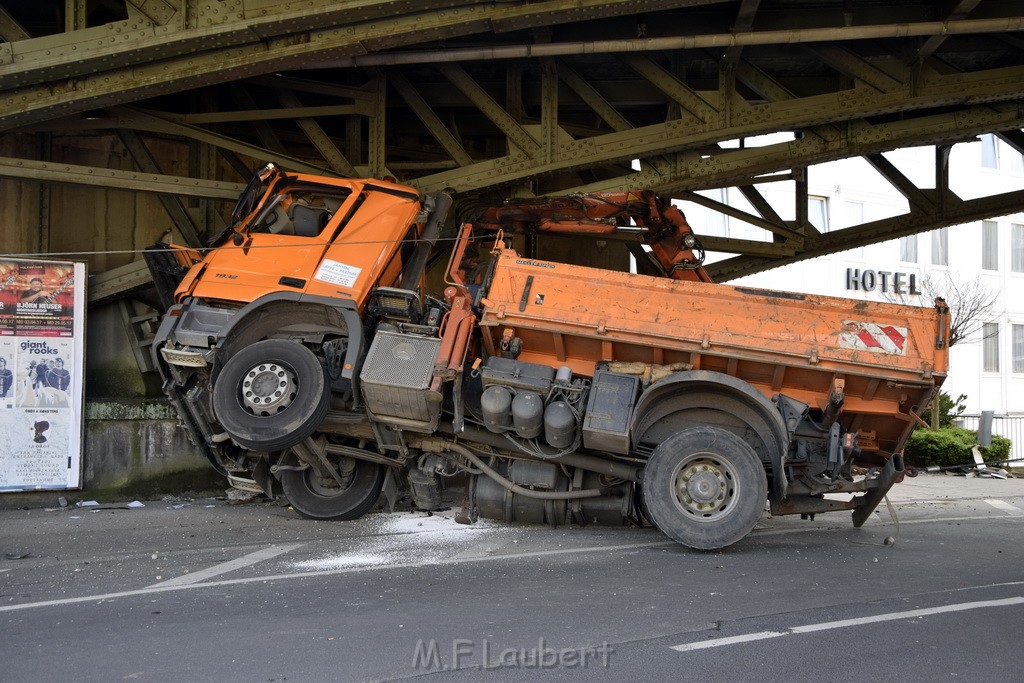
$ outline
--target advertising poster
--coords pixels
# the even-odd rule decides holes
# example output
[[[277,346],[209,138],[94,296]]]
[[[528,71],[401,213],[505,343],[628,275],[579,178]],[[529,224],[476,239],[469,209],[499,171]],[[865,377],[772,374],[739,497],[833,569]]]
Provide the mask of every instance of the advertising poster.
[[[80,488],[82,459],[84,324],[86,284],[84,263],[11,259],[0,258],[0,444],[0,491]]]

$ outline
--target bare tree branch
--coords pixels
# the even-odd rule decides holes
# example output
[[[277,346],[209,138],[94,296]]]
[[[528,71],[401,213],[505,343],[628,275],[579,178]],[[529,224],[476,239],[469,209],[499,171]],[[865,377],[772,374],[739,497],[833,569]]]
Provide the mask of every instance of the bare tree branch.
[[[923,274],[919,281],[919,289],[923,300],[930,301],[938,297],[944,298],[950,309],[950,337],[947,345],[952,346],[966,340],[982,330],[985,323],[990,322],[996,312],[995,308],[998,300],[998,293],[982,282],[980,276],[976,276],[972,279],[964,279],[951,272],[946,272],[937,277],[930,273]],[[916,303],[908,300],[906,295],[887,295],[890,302],[907,304]]]

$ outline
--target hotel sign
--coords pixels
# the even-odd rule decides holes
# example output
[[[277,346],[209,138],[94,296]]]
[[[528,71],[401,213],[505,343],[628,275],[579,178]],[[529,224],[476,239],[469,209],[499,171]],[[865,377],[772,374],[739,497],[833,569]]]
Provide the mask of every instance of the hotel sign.
[[[848,268],[846,275],[846,289],[854,291],[878,291],[884,293],[914,295],[918,295],[922,293],[917,287],[917,274],[889,271],[879,271],[867,269]]]

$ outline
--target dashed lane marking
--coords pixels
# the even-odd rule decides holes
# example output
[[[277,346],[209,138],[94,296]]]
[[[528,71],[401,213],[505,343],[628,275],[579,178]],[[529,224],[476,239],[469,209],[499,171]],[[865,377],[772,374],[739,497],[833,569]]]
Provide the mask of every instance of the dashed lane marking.
[[[1024,604],[1023,596],[997,600],[969,602],[945,606],[882,614],[871,616],[792,627],[782,631],[766,631],[682,644],[670,648],[680,652],[686,652],[719,647],[759,640],[844,628],[888,621],[918,618],[939,614]]]
[[[148,588],[181,586],[195,584],[217,576],[273,558],[291,551],[301,546],[303,544],[287,544],[268,547],[229,561],[218,564],[206,569],[182,575],[147,587]]]
[[[994,507],[1007,513],[1011,516],[1019,517],[1024,516],[1024,510],[1018,507],[1001,500],[995,499],[986,499],[985,502]]]
[[[177,591],[277,581],[381,571],[385,568],[377,564],[335,569],[295,572],[282,574],[241,577],[194,583],[176,583],[164,582],[143,588],[109,593],[0,606],[0,613],[40,608],[110,600],[120,598]],[[590,553],[603,553],[650,548],[675,548],[679,545],[672,541],[578,547],[492,555],[459,559],[434,559],[417,562],[394,563],[387,566],[386,570],[413,569],[428,566],[456,565]],[[223,568],[226,562],[215,567]],[[285,546],[274,546],[279,549]]]

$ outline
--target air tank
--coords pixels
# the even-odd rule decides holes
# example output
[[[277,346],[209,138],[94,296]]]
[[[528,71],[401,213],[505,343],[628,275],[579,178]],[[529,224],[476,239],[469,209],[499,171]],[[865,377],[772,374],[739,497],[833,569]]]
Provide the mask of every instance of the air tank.
[[[512,428],[512,405],[513,401],[511,391],[503,386],[493,385],[483,391],[481,398],[481,409],[485,425],[488,430],[495,433],[504,433]]]
[[[543,429],[543,399],[537,394],[529,392],[519,392],[512,401],[512,417],[515,430],[517,435],[523,438],[535,438],[540,435]]]
[[[575,416],[566,402],[562,401],[554,401],[546,407],[544,414],[544,434],[546,442],[554,448],[563,449],[570,447],[575,440],[576,424]]]

